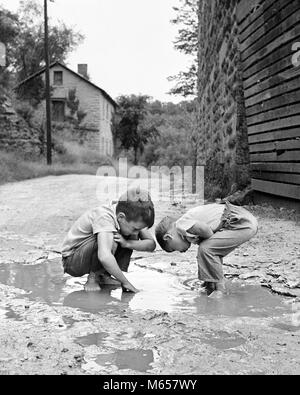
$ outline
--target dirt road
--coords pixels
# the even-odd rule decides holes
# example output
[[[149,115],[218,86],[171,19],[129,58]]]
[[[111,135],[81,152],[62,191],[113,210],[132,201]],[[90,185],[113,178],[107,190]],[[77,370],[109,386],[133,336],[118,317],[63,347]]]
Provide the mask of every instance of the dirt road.
[[[104,195],[99,194],[98,187],[106,182],[115,183],[114,179],[103,179],[90,176],[64,176],[39,179],[0,186],[0,374],[261,374],[299,374],[300,311],[300,275],[299,228],[292,213],[260,207],[251,208],[259,218],[260,230],[256,237],[225,260],[225,269],[230,294],[221,301],[212,301],[199,293],[196,277],[197,269],[194,249],[186,254],[165,254],[159,248],[155,254],[135,254],[128,277],[143,291],[136,295],[123,295],[119,289],[104,289],[95,295],[82,293],[82,279],[73,279],[62,272],[59,252],[62,239],[72,223],[83,211],[100,203]],[[157,204],[157,221],[167,212],[179,214],[196,203],[179,201],[177,205]]]

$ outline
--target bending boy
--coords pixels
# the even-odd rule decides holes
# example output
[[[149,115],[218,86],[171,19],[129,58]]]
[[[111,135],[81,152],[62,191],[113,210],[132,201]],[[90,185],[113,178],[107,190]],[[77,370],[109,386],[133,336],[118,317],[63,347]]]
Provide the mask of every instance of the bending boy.
[[[123,273],[128,271],[130,260],[133,250],[151,252],[155,250],[156,244],[149,230],[154,225],[154,206],[148,193],[138,188],[129,190],[121,196],[117,204],[105,205],[90,210],[83,214],[72,226],[63,243],[62,250],[64,272],[76,278],[88,274],[88,279],[85,287],[85,291],[100,291],[100,284],[121,284],[124,291],[139,292],[127,279]]]
[[[211,297],[220,297],[225,291],[225,286],[222,266],[223,258],[239,246],[252,238],[258,232],[258,226],[256,218],[249,212],[242,207],[235,206],[226,201],[220,204],[212,204],[200,206],[187,211],[179,220],[169,217],[164,218],[156,228],[156,238],[162,249],[169,253],[174,251],[185,252],[190,248],[191,244],[199,244],[197,259],[198,263],[198,276],[206,290]]]

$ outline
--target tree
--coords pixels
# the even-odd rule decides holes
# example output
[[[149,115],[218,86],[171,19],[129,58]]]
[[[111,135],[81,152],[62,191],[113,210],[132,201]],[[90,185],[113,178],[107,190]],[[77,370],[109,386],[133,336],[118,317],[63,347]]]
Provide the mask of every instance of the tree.
[[[16,39],[16,44],[12,53],[14,68],[17,74],[17,79],[19,83],[45,66],[44,57],[44,32],[43,9],[42,5],[35,0],[28,0],[26,2],[21,0],[18,12],[19,17],[18,24],[19,33]],[[50,63],[56,61],[65,62],[69,53],[81,43],[83,39],[83,35],[66,26],[64,23],[61,22],[57,25],[53,26],[49,22],[49,57]],[[37,98],[39,102],[43,97],[43,84],[40,78],[36,78],[26,85],[26,90],[22,90],[18,93],[23,98]]]
[[[150,140],[144,148],[144,153],[140,160],[146,167],[154,165],[159,166],[196,166],[197,152],[196,129],[196,100],[191,101],[183,101],[177,104],[171,103],[162,103],[156,102],[148,104],[148,113],[147,117],[150,117],[152,123],[155,118],[155,123],[160,134],[154,140]]]
[[[181,6],[172,8],[177,12],[177,16],[171,22],[179,27],[178,35],[174,43],[175,49],[183,53],[191,58],[191,64],[187,71],[182,71],[177,75],[169,77],[169,81],[173,81],[177,83],[170,91],[171,94],[179,94],[185,97],[197,95],[197,72],[198,68],[197,66],[198,44],[198,6],[199,0],[180,0]]]
[[[154,138],[159,134],[155,125],[147,120],[147,105],[149,97],[145,95],[132,95],[130,96],[121,96],[117,99],[118,109],[118,113],[116,117],[116,123],[114,129],[115,138],[120,142],[121,147],[127,150],[133,149],[134,153],[134,164],[138,164],[138,155],[142,153],[147,142]]]
[[[10,80],[10,76],[9,67],[11,63],[11,51],[14,45],[15,39],[18,33],[17,19],[17,15],[14,14],[0,6],[0,41],[5,45],[6,51],[6,62],[8,67],[0,67],[0,104],[4,100],[6,91],[9,85]]]
[[[88,114],[81,109],[80,108],[80,102],[76,95],[76,88],[72,89],[69,89],[68,94],[68,98],[66,102],[66,104],[70,111],[70,116],[68,117],[68,121],[72,123],[75,127],[79,128],[80,125],[83,120],[87,115]]]
[[[5,44],[7,48],[7,56],[11,55],[10,54],[11,47],[14,41],[14,40],[18,33],[18,28],[17,23],[18,19],[17,15],[12,13],[9,11],[5,9],[0,5],[0,34],[1,42]]]

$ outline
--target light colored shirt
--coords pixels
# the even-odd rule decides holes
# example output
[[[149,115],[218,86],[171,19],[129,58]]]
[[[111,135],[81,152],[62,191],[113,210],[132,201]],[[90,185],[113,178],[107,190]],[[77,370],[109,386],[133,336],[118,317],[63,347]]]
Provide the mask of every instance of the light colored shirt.
[[[70,256],[75,248],[77,248],[82,244],[88,240],[96,240],[98,233],[105,232],[115,232],[120,230],[118,222],[116,216],[116,204],[111,204],[109,205],[104,205],[90,210],[84,213],[73,225],[69,231],[63,242],[62,247],[62,256],[65,257]]]
[[[189,210],[181,217],[176,221],[176,227],[179,233],[189,241],[190,243],[197,244],[199,240],[199,236],[192,234],[188,232],[197,222],[201,222],[207,224],[214,233],[220,225],[223,213],[226,206],[223,204],[209,204],[196,207]]]

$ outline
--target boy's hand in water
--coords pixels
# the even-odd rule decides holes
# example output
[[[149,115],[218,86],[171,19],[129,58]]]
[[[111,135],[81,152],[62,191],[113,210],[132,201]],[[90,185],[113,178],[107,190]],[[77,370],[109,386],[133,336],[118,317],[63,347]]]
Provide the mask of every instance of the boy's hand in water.
[[[123,283],[122,286],[123,292],[129,292],[136,293],[141,292],[133,286],[130,282],[126,282],[128,283]]]

